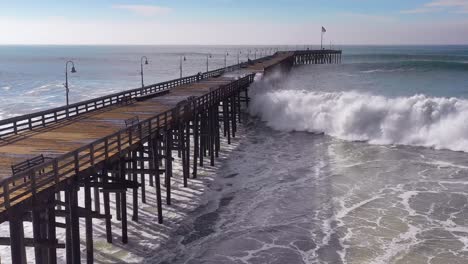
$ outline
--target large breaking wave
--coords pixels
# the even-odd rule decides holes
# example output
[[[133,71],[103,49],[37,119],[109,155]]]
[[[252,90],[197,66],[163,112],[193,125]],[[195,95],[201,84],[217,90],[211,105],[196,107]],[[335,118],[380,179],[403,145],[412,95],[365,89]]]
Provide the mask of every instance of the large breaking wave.
[[[303,131],[323,133],[342,139],[357,141],[367,141],[372,144],[397,144],[421,146],[468,152],[468,100],[453,98],[439,98],[420,95],[405,97],[390,98],[357,92],[317,92],[293,90],[276,90],[258,86],[253,95],[250,113],[258,116],[274,129],[286,131]]]

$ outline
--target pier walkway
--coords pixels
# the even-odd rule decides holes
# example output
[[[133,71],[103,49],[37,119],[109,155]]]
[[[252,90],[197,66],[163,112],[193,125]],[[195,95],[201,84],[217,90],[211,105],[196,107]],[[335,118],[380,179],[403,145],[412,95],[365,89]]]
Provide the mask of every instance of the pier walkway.
[[[122,224],[122,243],[128,242],[127,225],[127,191],[133,192],[133,206],[132,221],[138,221],[138,191],[145,202],[145,180],[157,189],[158,222],[163,223],[161,204],[164,190],[166,203],[171,204],[171,185],[173,154],[182,158],[184,185],[188,185],[189,179],[197,177],[197,167],[208,161],[212,166],[219,152],[221,135],[227,137],[229,142],[235,135],[240,118],[241,103],[248,103],[248,88],[257,73],[268,74],[276,70],[287,71],[294,65],[336,63],[341,63],[341,51],[328,50],[279,52],[271,56],[209,72],[203,73],[70,105],[0,121],[0,222],[10,221],[11,237],[0,238],[0,245],[10,245],[13,264],[26,262],[25,247],[35,247],[35,263],[57,263],[56,248],[66,248],[67,263],[81,263],[79,217],[86,220],[86,263],[93,263],[92,218],[106,219],[107,241],[112,244],[111,217],[115,216]],[[57,241],[55,228],[66,228],[66,241]],[[23,225],[26,220],[33,223],[33,234],[24,235]],[[85,207],[78,206],[78,192],[80,188],[84,190]],[[116,213],[109,210],[110,194],[115,194]],[[56,222],[56,217],[64,217],[65,223]],[[103,198],[104,209],[100,206]]]

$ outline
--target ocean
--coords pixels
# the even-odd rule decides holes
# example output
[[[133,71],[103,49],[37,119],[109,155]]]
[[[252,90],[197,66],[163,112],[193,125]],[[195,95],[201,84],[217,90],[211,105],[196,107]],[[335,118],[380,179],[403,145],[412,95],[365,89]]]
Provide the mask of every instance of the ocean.
[[[243,120],[242,134],[203,195],[203,204],[189,215],[167,243],[145,263],[270,263],[274,264],[297,263],[383,263],[468,263],[468,105],[468,46],[343,46],[343,63],[339,65],[307,65],[295,67],[289,74],[276,74],[254,84],[250,90],[252,100]],[[73,102],[139,86],[139,56],[147,55],[151,63],[145,68],[148,83],[177,78],[180,54],[186,54],[184,65],[187,75],[206,70],[206,53],[213,53],[212,69],[224,66],[224,52],[229,51],[228,64],[237,63],[236,50],[243,50],[244,60],[247,47],[103,47],[57,47],[2,46],[0,52],[1,118],[64,104],[63,65],[67,58],[74,58],[78,73],[71,78]]]

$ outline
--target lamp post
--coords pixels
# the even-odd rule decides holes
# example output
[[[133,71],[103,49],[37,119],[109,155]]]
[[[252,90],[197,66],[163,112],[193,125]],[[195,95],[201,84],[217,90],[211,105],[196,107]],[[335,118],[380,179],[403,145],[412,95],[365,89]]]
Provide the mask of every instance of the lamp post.
[[[141,63],[141,84],[143,89],[144,87],[144,79],[143,64],[143,59],[145,59],[144,64],[146,65],[150,64],[148,62],[148,60],[146,56],[142,56],[140,61]]]
[[[184,77],[183,76],[183,61],[186,61],[186,59],[185,55],[181,55],[180,58],[180,78]]]
[[[76,73],[76,71],[75,66],[73,61],[70,60],[66,62],[65,71],[65,84],[64,84],[66,91],[66,107],[67,105],[66,112],[66,116],[68,119],[69,115],[69,94],[68,77],[68,65],[70,64],[72,65],[71,72],[72,73]]]
[[[224,68],[228,67],[227,66],[227,56],[229,56],[229,52],[226,51],[224,54]]]
[[[237,64],[240,64],[240,55],[242,52],[243,51],[238,51],[237,56]]]
[[[254,58],[256,61],[257,57],[257,49],[255,49]]]
[[[206,61],[206,72],[210,71],[209,70],[209,59],[212,58],[212,54],[208,53],[210,54],[207,54]]]

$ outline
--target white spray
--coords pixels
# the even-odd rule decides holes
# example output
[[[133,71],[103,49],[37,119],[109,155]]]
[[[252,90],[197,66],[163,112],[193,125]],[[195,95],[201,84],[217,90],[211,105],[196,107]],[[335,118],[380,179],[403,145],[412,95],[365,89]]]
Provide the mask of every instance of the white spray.
[[[417,95],[406,97],[389,98],[356,92],[319,92],[275,89],[271,85],[271,80],[257,85],[252,90],[252,103],[250,109],[251,114],[258,116],[274,129],[286,131],[303,131],[324,133],[344,140],[367,141],[372,144],[394,144],[413,145],[468,152],[468,101],[456,98],[439,98]]]

